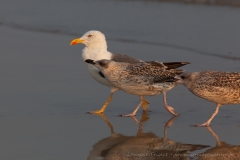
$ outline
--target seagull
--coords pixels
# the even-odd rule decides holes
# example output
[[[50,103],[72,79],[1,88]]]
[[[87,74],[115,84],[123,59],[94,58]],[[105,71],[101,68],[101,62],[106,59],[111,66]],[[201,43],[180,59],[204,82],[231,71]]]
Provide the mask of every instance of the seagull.
[[[181,74],[182,82],[193,94],[197,96],[216,103],[216,107],[215,111],[209,119],[204,123],[195,125],[195,126],[199,126],[208,127],[210,124],[212,120],[217,114],[220,106],[228,104],[239,104],[240,102],[240,73],[236,72],[229,72],[215,71],[207,70],[209,71],[198,72],[184,73],[182,76]]]
[[[133,58],[127,55],[119,54],[112,53],[107,50],[107,44],[106,39],[104,34],[99,31],[93,30],[87,32],[80,38],[75,39],[70,42],[70,45],[83,44],[85,45],[85,47],[82,51],[82,57],[83,61],[90,59],[95,60],[95,61],[103,59],[112,60],[118,62],[124,62],[132,64],[138,63],[144,61],[137,59]],[[86,63],[87,69],[93,79],[94,79],[100,83],[110,88],[111,90],[110,95],[107,100],[101,108],[101,109],[95,111],[87,112],[90,113],[95,114],[99,114],[103,113],[108,105],[112,99],[114,93],[120,89],[113,86],[106,80],[104,76],[99,69],[94,66],[90,64]],[[162,64],[166,66],[166,68],[175,68],[179,67],[183,65],[182,63],[168,62],[169,63],[164,63]],[[146,99],[142,98],[143,103],[142,104],[143,110],[146,110],[149,103]]]
[[[107,80],[114,86],[130,94],[138,95],[140,98],[140,102],[134,111],[130,114],[125,114],[121,116],[135,116],[137,111],[144,101],[143,96],[150,96],[157,95],[163,93],[164,106],[168,112],[175,116],[179,116],[174,112],[174,108],[168,105],[166,99],[166,92],[170,90],[174,87],[178,85],[181,79],[179,75],[185,71],[181,69],[168,69],[163,63],[155,61],[146,63],[145,62],[141,62],[134,64],[127,63],[123,62],[117,62],[110,60],[104,60],[94,61],[88,58],[85,62],[89,63],[98,68]],[[183,65],[188,64],[188,62],[177,62]]]
[[[105,59],[112,60],[118,62],[124,62],[133,64],[135,63],[144,62],[126,55],[120,54],[116,54],[112,53],[107,50],[107,44],[106,39],[104,34],[99,31],[93,30],[87,32],[80,38],[75,39],[70,42],[70,45],[83,44],[85,45],[85,47],[82,51],[82,57],[83,61],[90,59],[97,61],[98,60]],[[114,93],[120,89],[116,87],[115,87],[109,83],[99,69],[94,66],[90,64],[86,63],[87,69],[93,79],[94,79],[103,85],[108,86],[111,90],[110,95],[107,100],[101,108],[101,109],[94,111],[88,112],[94,114],[99,114],[103,113],[108,105],[112,99]],[[149,103],[146,99],[143,98],[143,102],[142,104],[143,110],[146,110]]]

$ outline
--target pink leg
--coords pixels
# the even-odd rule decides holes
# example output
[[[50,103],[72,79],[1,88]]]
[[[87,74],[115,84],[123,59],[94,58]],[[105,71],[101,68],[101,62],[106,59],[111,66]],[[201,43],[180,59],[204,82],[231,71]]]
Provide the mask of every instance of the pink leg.
[[[197,126],[208,127],[210,124],[212,120],[217,114],[219,110],[219,108],[221,105],[222,104],[217,104],[215,111],[212,115],[212,116],[208,119],[209,120],[204,123],[199,125],[194,125]]]
[[[143,96],[139,96],[140,98],[140,103],[139,104],[131,114],[126,114],[120,115],[126,117],[130,117],[135,116],[137,111],[138,111],[139,108],[142,104],[144,100]]]
[[[167,104],[166,96],[166,92],[164,90],[163,94],[164,106],[168,112],[170,112],[174,117],[175,115],[175,117],[179,115],[180,114],[178,114],[174,112],[174,108],[173,108]]]

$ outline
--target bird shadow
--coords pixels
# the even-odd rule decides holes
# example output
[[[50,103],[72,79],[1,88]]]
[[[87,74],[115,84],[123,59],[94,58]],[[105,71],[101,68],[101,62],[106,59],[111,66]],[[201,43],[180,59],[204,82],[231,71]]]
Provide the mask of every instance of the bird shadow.
[[[122,134],[115,133],[113,126],[104,114],[99,115],[106,123],[110,129],[111,135],[107,137],[100,140],[93,145],[93,149],[89,152],[88,160],[95,159],[102,159],[106,160],[119,159],[129,160],[136,159],[146,159],[153,160],[159,159],[163,160],[182,159],[188,159],[189,157],[188,153],[196,150],[200,150],[204,148],[209,147],[209,145],[187,144],[176,142],[167,138],[167,132],[168,128],[174,124],[174,119],[177,117],[173,117],[166,122],[164,129],[164,136],[162,137],[157,136],[154,132],[143,133],[144,124],[149,120],[148,112],[142,112],[142,116],[139,121],[136,117],[132,117],[138,126],[138,130],[136,135],[129,136]],[[185,157],[182,156],[185,155]]]
[[[232,160],[236,160],[240,159],[240,146],[238,145],[231,145],[221,141],[220,140],[218,136],[211,128],[212,127],[206,127],[206,128],[212,135],[215,138],[216,142],[216,146],[209,149],[202,153],[198,154],[198,160]]]

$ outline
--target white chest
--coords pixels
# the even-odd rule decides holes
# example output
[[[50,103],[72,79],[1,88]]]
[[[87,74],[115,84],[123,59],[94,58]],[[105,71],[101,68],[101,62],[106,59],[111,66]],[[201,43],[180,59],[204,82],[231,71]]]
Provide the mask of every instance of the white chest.
[[[111,87],[113,86],[109,83],[109,81],[104,78],[103,77],[99,75],[99,69],[94,66],[90,64],[85,64],[87,65],[87,69],[90,74],[92,77],[93,78],[100,83],[106,86]]]
[[[84,62],[86,59],[90,59],[95,61],[105,59],[111,59],[111,55],[113,55],[105,49],[90,49],[86,47],[85,47],[82,52],[82,58]],[[100,83],[106,86],[111,87],[113,86],[109,83],[109,81],[104,78],[103,77],[99,75],[99,69],[94,66],[90,64],[86,63],[88,72],[89,72],[92,77],[93,78]]]

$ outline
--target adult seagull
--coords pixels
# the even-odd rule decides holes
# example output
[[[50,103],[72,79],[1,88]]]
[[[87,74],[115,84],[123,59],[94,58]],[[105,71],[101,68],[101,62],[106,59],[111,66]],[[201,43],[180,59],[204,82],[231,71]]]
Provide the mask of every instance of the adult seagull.
[[[91,59],[95,61],[101,60],[103,59],[110,60],[118,62],[135,63],[144,62],[126,55],[110,53],[107,49],[107,44],[106,39],[104,34],[99,31],[92,30],[87,32],[80,38],[75,39],[70,42],[70,45],[80,44],[84,44],[85,46],[83,50],[82,51],[82,58],[84,62],[88,59]],[[113,86],[106,80],[104,76],[98,68],[93,65],[86,63],[86,64],[88,71],[92,77],[93,78],[100,83],[106,86],[111,88],[111,92],[110,95],[107,100],[101,108],[101,109],[94,111],[89,112],[89,113],[96,114],[103,113],[105,110],[107,106],[112,99],[114,92],[118,91],[120,89]],[[146,109],[149,103],[146,99],[143,99],[143,103],[142,104],[143,110],[147,110]]]

